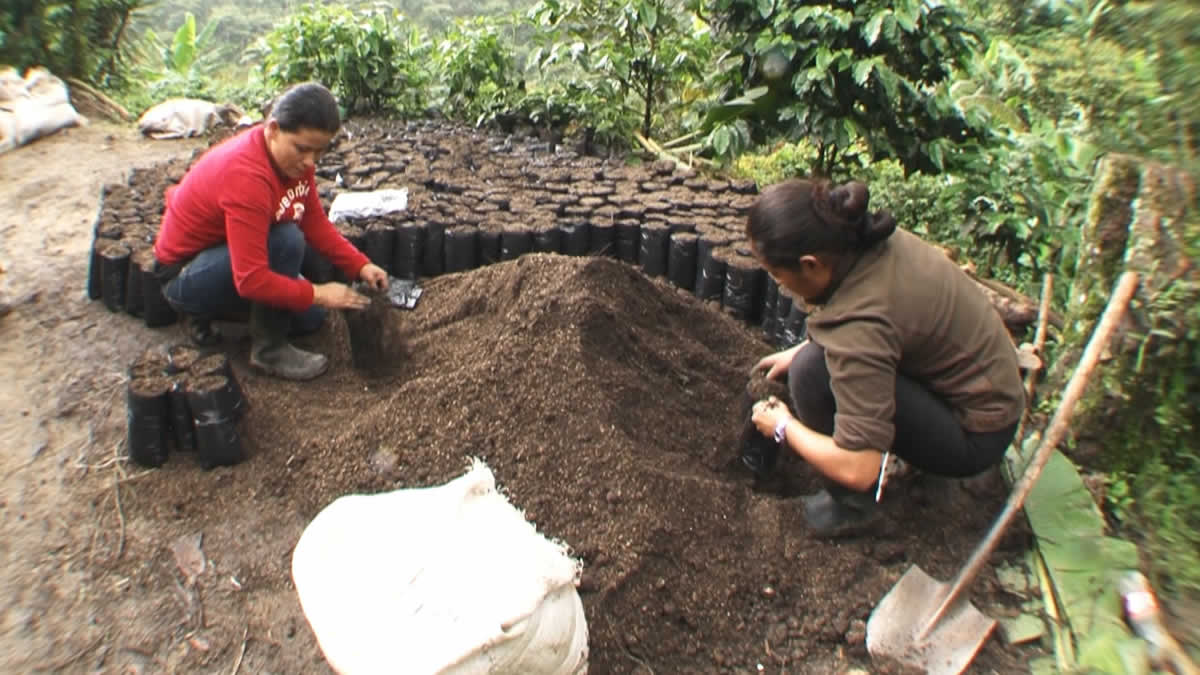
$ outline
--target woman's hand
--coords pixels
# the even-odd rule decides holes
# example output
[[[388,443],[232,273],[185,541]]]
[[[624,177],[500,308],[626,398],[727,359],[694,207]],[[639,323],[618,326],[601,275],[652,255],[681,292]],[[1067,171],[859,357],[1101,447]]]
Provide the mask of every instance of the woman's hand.
[[[373,263],[368,263],[361,268],[359,275],[360,280],[368,284],[376,290],[382,291],[387,289],[389,280],[387,272]]]
[[[778,379],[780,375],[787,371],[796,353],[808,343],[807,339],[793,347],[767,356],[757,363],[752,370],[752,373],[762,370],[767,370],[766,379]]]
[[[773,438],[775,429],[779,422],[792,419],[792,415],[785,404],[774,396],[755,403],[752,409],[752,421],[757,429],[766,437]]]
[[[369,298],[355,291],[344,284],[336,282],[320,284],[313,284],[313,303],[329,309],[365,309],[369,304]]]

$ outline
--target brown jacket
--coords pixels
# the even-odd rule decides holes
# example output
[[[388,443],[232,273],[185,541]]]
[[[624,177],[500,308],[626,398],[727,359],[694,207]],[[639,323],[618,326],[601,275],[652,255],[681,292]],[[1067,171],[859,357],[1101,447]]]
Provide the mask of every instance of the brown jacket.
[[[894,435],[895,377],[898,372],[926,386],[949,405],[968,432],[998,431],[1018,421],[1024,407],[1024,395],[1014,345],[997,312],[971,279],[939,250],[900,228],[893,235],[864,253],[823,306],[813,308],[807,322],[809,338],[824,349],[836,406],[834,441],[844,449],[890,450]]]

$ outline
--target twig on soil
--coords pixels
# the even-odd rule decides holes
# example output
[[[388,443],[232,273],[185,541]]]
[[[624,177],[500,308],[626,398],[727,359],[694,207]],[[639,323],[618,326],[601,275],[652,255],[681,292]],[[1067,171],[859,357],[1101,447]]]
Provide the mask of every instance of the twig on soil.
[[[119,537],[116,555],[114,560],[118,560],[122,557],[125,543],[125,537],[126,525],[121,504],[120,495],[120,483],[119,472],[114,471],[114,491],[117,515],[119,522]]]
[[[248,636],[248,624],[244,629],[242,645],[239,653],[234,665],[231,675],[237,675],[239,670],[247,648]]]
[[[48,665],[37,666],[33,669],[37,671],[60,672],[68,666],[75,662],[97,647],[103,642],[104,636],[102,635],[95,639],[86,646],[68,657],[52,664]]]
[[[154,469],[147,469],[132,475],[120,478],[118,482],[123,484],[154,473]]]
[[[654,671],[646,661],[633,654],[624,643],[624,640],[618,640],[618,644],[625,655],[639,665],[645,668],[649,673],[649,675],[655,675]]]

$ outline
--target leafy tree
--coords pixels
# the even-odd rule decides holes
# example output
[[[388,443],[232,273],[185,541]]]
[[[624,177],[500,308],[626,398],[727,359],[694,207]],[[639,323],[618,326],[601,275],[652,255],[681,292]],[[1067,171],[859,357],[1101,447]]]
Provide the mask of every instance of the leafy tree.
[[[523,87],[517,68],[512,46],[505,41],[501,27],[496,20],[484,17],[469,20],[457,19],[437,43],[435,51],[444,109],[456,117],[478,123],[491,118],[498,112],[505,110]]]
[[[559,72],[571,80],[570,84],[586,96],[598,112],[615,113],[609,124],[616,135],[637,125],[644,136],[651,137],[655,122],[688,82],[702,76],[711,51],[706,30],[692,25],[689,14],[680,0],[640,0],[628,3],[611,0],[542,0],[530,12],[530,16],[543,28],[548,42],[533,53],[530,61],[545,72]],[[605,103],[619,107],[615,110],[604,110]],[[565,63],[577,66],[575,70],[561,68]]]
[[[49,0],[9,0],[0,9],[0,62],[22,69],[36,65],[44,66],[61,77],[75,77],[102,84],[119,82],[128,59],[125,49],[128,35],[127,30],[134,15],[148,5],[148,0],[75,0],[71,2],[56,2]]]
[[[912,0],[802,1],[762,0],[698,0],[705,16],[730,46],[716,77],[723,105],[713,108],[707,120],[710,144],[719,151],[778,135],[795,140],[808,140],[818,147],[817,171],[828,175],[862,143],[869,159],[897,158],[908,170],[938,171],[951,144],[967,139],[973,134],[941,87],[972,52],[977,41],[962,15],[953,6]]]
[[[407,33],[401,30],[403,19],[400,15],[382,10],[354,12],[344,6],[308,4],[269,33],[255,49],[263,55],[262,70],[268,84],[280,87],[310,79],[320,80],[333,90],[349,113],[393,110],[410,113],[423,110],[429,77],[428,67],[430,46],[421,31],[413,25]]]

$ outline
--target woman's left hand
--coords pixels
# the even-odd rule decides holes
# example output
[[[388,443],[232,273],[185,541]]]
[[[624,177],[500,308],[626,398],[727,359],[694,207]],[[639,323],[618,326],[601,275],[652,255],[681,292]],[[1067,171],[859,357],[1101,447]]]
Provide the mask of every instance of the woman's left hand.
[[[773,437],[776,425],[782,420],[786,420],[792,417],[786,405],[774,396],[755,403],[752,409],[752,421],[761,434],[769,438]]]
[[[361,268],[359,278],[373,288],[380,291],[388,289],[388,275],[386,271],[372,263],[368,263]]]

